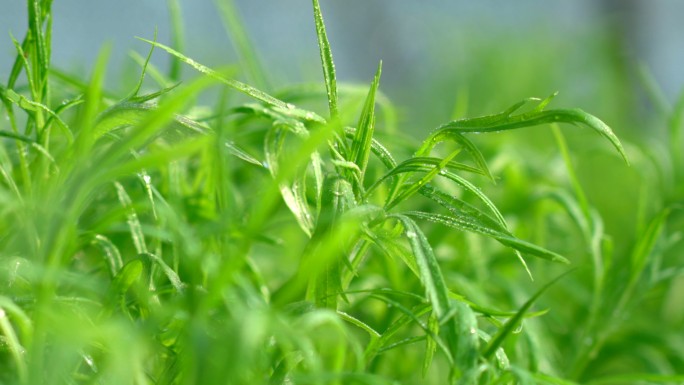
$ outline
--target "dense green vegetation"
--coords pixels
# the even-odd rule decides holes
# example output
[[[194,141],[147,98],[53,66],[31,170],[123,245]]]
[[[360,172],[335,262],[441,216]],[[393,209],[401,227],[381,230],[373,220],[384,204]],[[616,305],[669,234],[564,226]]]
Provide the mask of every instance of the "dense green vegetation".
[[[104,87],[108,53],[104,48],[87,80],[51,67],[51,0],[28,0],[28,33],[15,43],[17,53],[9,79],[0,86],[3,119],[0,126],[0,384],[419,384],[637,384],[684,383],[684,263],[681,204],[684,197],[682,128],[684,117],[684,95],[674,107],[661,102],[650,132],[633,132],[624,146],[604,121],[580,109],[551,106],[553,97],[525,99],[491,115],[451,120],[419,137],[402,130],[391,102],[381,92],[382,62],[367,86],[338,83],[319,1],[312,1],[324,82],[316,85],[266,89],[265,74],[229,0],[218,5],[243,64],[222,70],[209,68],[180,53],[181,14],[177,2],[170,2],[177,33],[170,46],[151,39],[149,56],[140,58],[140,77],[131,91],[120,95]],[[168,75],[149,62],[154,49],[174,58]],[[554,149],[550,156],[528,142],[531,134]],[[192,80],[179,81],[182,65],[198,73]],[[209,106],[201,96],[209,90],[218,95]]]

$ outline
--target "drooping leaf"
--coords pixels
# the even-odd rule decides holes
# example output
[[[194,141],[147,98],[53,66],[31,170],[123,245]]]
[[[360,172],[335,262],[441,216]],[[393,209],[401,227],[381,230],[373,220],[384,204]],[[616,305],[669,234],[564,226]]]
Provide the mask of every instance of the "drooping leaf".
[[[193,60],[165,45],[150,40],[139,38],[139,39],[162,49],[194,68],[198,71],[232,88],[253,98],[280,109],[280,111],[294,117],[303,118],[324,122],[324,119],[313,112],[296,108],[295,106],[278,99],[256,88],[236,80],[227,78],[220,73]]]
[[[452,195],[442,191],[427,183],[419,191],[422,195],[432,200],[448,210],[451,215],[458,216],[466,216],[471,220],[475,222],[482,227],[491,228],[504,233],[510,234],[504,222],[491,217],[477,208],[462,200],[457,198]]]
[[[429,138],[447,135],[451,131],[462,133],[478,133],[502,131],[551,123],[563,123],[580,124],[590,127],[611,142],[611,143],[627,163],[629,163],[625,152],[620,142],[608,125],[596,117],[580,109],[561,109],[545,110],[537,108],[531,111],[513,115],[512,113],[522,106],[523,102],[515,105],[502,113],[488,116],[455,120],[439,127],[431,134]],[[548,99],[539,104],[543,108]]]
[[[440,214],[414,211],[410,211],[405,214],[409,216],[426,220],[462,230],[473,232],[493,238],[502,244],[516,250],[554,262],[570,263],[565,257],[536,245],[519,239],[510,234],[499,231],[489,227],[485,227],[480,223],[467,216],[448,216]]]

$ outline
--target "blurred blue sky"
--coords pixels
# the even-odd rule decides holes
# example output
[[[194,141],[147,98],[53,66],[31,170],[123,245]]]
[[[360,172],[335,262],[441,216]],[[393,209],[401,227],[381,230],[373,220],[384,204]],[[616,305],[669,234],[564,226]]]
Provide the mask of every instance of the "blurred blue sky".
[[[629,71],[642,62],[647,65],[671,99],[684,87],[684,45],[682,41],[684,34],[684,0],[627,1],[569,0],[466,1],[460,0],[401,1],[395,0],[321,0],[340,80],[368,83],[380,58],[384,62],[383,85],[390,95],[396,93],[400,101],[423,91],[421,87],[437,74],[455,74],[445,82],[458,79],[459,70],[466,76],[490,76],[489,70],[505,69],[513,76],[521,72],[514,66],[525,65],[520,56],[539,63],[531,70],[543,72],[545,63],[573,77],[573,87],[589,87],[601,73],[591,74],[592,62],[593,42],[607,41],[620,46],[615,60],[624,61]],[[148,47],[133,36],[152,38],[155,26],[159,29],[159,42],[170,42],[168,15],[165,0],[56,0],[53,5],[54,16],[53,63],[69,72],[88,72],[103,42],[111,42],[113,46],[110,68],[114,79],[124,71],[134,69],[127,58],[130,49],[144,54]],[[309,0],[235,0],[250,35],[264,61],[275,84],[317,80],[321,78],[310,4]],[[180,0],[186,29],[186,54],[212,67],[235,62],[236,58],[212,0]],[[6,80],[14,55],[9,33],[21,40],[26,28],[24,1],[4,0],[0,17],[0,78]],[[569,85],[551,84],[548,89],[518,90],[523,98],[528,91],[546,93]],[[158,52],[154,60],[163,67],[169,58]],[[498,66],[480,64],[484,57],[499,62]]]

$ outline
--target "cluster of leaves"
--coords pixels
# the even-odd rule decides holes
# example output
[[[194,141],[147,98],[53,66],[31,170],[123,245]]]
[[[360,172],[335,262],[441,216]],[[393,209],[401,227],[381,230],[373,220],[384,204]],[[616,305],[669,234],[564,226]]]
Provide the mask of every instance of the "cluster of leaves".
[[[321,97],[317,92],[284,92],[276,97],[262,90],[268,85],[229,0],[218,3],[254,87],[202,65],[180,53],[182,37],[177,33],[173,48],[151,40],[148,58],[141,58],[142,76],[128,96],[114,95],[104,90],[107,51],[102,52],[89,82],[50,69],[51,1],[28,1],[29,29],[22,42],[15,41],[17,56],[8,81],[0,90],[9,129],[1,128],[0,166],[2,211],[0,321],[2,372],[0,382],[134,383],[143,384],[212,383],[334,383],[384,384],[407,380],[440,383],[572,383],[534,361],[519,364],[516,339],[523,320],[541,315],[546,311],[531,312],[532,305],[556,279],[550,280],[515,311],[503,311],[464,296],[449,279],[428,239],[431,225],[491,238],[506,248],[529,271],[524,256],[565,263],[566,257],[515,236],[497,206],[470,179],[495,179],[482,153],[466,134],[502,131],[544,124],[568,123],[590,127],[607,139],[626,160],[625,152],[610,128],[597,118],[577,109],[545,109],[551,100],[526,99],[495,115],[451,121],[435,129],[406,160],[399,161],[374,131],[382,121],[377,105],[391,112],[379,91],[382,64],[361,99],[356,89],[338,92],[335,69],[318,0],[312,2],[324,77],[329,117],[293,104]],[[610,270],[602,258],[600,220],[582,197],[578,202],[559,192],[553,196],[565,206],[580,229],[596,263],[596,299],[585,330],[596,338],[610,335],[600,330],[604,279]],[[634,292],[668,214],[666,209],[652,221],[634,250],[626,295],[613,310],[622,312]],[[199,116],[191,110],[196,96],[211,85],[221,85],[222,94],[212,114]],[[155,47],[174,57],[169,76],[164,78],[149,61]],[[573,378],[581,378],[587,363],[607,341],[600,341],[579,354]],[[178,84],[182,62],[205,75],[185,84]],[[147,72],[161,78],[160,91],[141,94]],[[50,84],[57,82],[72,95],[57,105]],[[248,96],[251,103],[229,103],[233,90]],[[174,20],[180,20],[178,3],[171,1]],[[362,106],[355,120],[353,105]],[[449,154],[440,157],[437,145]],[[27,84],[18,82],[23,71]]]

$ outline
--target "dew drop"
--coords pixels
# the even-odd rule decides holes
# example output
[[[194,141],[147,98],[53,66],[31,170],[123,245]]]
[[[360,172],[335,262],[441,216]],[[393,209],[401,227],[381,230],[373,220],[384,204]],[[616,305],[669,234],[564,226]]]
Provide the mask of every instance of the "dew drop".
[[[511,332],[514,334],[518,334],[522,332],[523,328],[523,323],[521,322],[516,329]]]
[[[470,334],[474,334],[473,335],[477,333],[477,330],[473,327],[472,326],[469,330]]]
[[[417,236],[416,232],[412,231],[407,231],[406,234],[407,237],[411,238],[415,238]]]
[[[285,107],[288,109],[295,109],[295,105],[290,103],[286,103]]]

